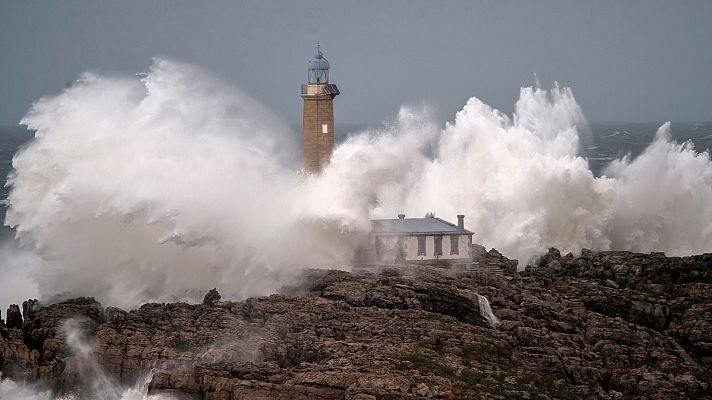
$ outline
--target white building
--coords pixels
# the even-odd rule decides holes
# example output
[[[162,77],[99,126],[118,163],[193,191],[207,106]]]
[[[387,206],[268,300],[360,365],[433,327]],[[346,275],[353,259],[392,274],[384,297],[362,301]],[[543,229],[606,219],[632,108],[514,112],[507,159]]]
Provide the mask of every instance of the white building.
[[[361,263],[389,264],[410,263],[468,263],[472,261],[471,248],[473,232],[464,229],[464,215],[458,215],[458,224],[456,225],[428,214],[425,218],[405,218],[405,214],[400,214],[397,219],[384,219],[372,220],[373,228],[372,232],[357,251],[357,261]]]

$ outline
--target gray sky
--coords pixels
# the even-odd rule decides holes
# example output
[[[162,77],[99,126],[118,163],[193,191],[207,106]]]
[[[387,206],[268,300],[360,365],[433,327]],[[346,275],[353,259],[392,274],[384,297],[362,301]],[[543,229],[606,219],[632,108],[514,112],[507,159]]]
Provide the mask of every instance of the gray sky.
[[[128,1],[42,1],[0,0],[0,124],[13,124],[21,118],[32,102],[44,94],[55,93],[85,70],[133,73],[145,71],[154,56],[163,56],[200,65],[250,94],[293,123],[301,122],[301,100],[298,93],[317,39],[332,66],[331,79],[343,92],[335,103],[337,123],[377,123],[396,112],[401,104],[426,104],[435,108],[437,117],[448,120],[473,95],[510,114],[520,86],[533,84],[535,72],[543,86],[548,87],[555,81],[571,86],[590,121],[712,121],[712,1],[382,1]]]

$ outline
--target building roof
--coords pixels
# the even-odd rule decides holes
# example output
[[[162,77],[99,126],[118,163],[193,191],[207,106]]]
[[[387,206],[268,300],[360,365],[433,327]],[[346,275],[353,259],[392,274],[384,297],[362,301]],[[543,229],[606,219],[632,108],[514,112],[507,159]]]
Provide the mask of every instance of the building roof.
[[[427,235],[446,234],[473,234],[473,232],[465,229],[461,229],[456,225],[436,217],[425,217],[427,218],[380,219],[372,220],[375,233],[390,234],[405,234],[410,235],[423,234]]]

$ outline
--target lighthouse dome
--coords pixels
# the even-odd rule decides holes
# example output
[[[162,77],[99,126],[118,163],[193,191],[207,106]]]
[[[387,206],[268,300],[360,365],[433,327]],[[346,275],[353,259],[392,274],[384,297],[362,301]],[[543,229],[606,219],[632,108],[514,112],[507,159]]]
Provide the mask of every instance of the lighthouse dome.
[[[331,67],[327,59],[323,57],[323,55],[320,50],[314,57],[313,59],[309,61],[309,69],[327,70]]]

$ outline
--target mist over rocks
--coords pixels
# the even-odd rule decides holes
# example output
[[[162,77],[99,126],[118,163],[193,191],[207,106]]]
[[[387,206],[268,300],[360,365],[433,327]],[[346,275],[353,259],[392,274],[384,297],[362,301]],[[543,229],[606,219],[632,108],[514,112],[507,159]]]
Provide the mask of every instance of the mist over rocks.
[[[177,399],[317,399],[468,398],[626,398],[712,398],[712,283],[712,254],[670,258],[660,253],[600,252],[584,251],[579,257],[553,249],[523,272],[504,268],[504,274],[484,274],[428,267],[378,271],[308,270],[280,293],[238,302],[220,300],[217,290],[209,292],[203,304],[151,303],[130,311],[103,307],[92,298],[82,298],[46,306],[30,303],[31,314],[20,325],[0,327],[0,372],[14,381],[30,380],[57,393],[90,393],[78,363],[79,359],[65,343],[64,320],[78,320],[92,347],[93,357],[107,376],[127,388],[153,371],[144,388],[148,394]],[[480,295],[488,299],[500,325],[493,329],[481,313],[478,301]],[[493,250],[481,255],[511,266],[512,261]]]

